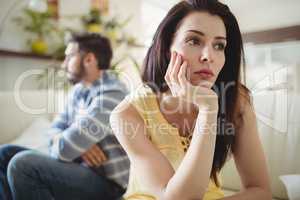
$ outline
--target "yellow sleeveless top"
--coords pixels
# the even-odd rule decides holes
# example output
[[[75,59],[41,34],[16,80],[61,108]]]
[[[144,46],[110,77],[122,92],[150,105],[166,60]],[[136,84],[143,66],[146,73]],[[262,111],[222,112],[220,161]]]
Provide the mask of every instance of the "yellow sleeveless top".
[[[157,101],[157,97],[155,93],[147,86],[142,86],[142,87],[137,89],[137,90],[126,97],[130,102],[136,109],[143,119],[145,124],[146,124],[148,137],[151,141],[160,151],[168,160],[174,169],[175,171],[179,166],[180,162],[182,161],[189,144],[191,138],[183,137],[179,135],[178,129],[171,125],[164,117],[161,112]],[[147,188],[143,186],[143,182],[142,178],[137,175],[133,169],[130,169],[130,174],[128,187],[126,192],[124,196],[125,200],[157,200],[147,190]],[[209,183],[208,188],[204,196],[203,200],[213,200],[218,199],[224,197],[224,194],[222,190],[213,183],[212,179]]]

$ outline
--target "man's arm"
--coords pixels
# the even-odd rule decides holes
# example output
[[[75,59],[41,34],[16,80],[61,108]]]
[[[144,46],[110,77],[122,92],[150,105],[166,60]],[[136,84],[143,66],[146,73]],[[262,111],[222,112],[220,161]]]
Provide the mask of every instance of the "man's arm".
[[[49,134],[54,136],[55,135],[58,133],[60,133],[69,127],[69,125],[71,118],[71,114],[73,110],[74,104],[74,99],[78,90],[78,86],[74,86],[71,90],[67,96],[63,112],[59,113],[54,119],[49,130],[48,131]]]
[[[51,127],[49,131],[50,133],[54,132],[54,134],[57,130],[57,132],[61,132],[67,128],[68,126],[68,110],[67,105],[65,109],[65,110],[56,117],[55,118],[53,122],[52,123]]]
[[[103,140],[106,135],[111,133],[112,131],[110,127],[109,122],[110,113],[114,108],[124,97],[124,93],[117,91],[110,91],[106,92],[100,96],[94,98],[87,110],[83,111],[77,111],[76,119],[74,121],[68,128],[61,132],[60,136],[56,139],[55,144],[52,145],[51,150],[51,156],[64,161],[70,162],[79,157],[88,150],[95,144]]]

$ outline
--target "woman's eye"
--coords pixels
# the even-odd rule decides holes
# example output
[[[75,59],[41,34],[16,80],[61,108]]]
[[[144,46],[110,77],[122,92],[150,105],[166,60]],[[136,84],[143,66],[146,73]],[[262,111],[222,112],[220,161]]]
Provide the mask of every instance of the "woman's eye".
[[[217,50],[223,51],[225,48],[225,44],[221,43],[217,43],[219,44],[214,45],[214,48]]]
[[[189,39],[187,41],[188,46],[189,45],[196,45],[200,44],[200,43],[199,39],[193,38]]]

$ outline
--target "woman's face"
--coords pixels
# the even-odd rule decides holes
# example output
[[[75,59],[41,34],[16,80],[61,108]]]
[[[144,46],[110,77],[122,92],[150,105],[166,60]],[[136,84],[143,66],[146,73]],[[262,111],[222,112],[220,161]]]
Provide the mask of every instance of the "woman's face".
[[[185,17],[179,26],[174,36],[173,41],[171,47],[171,52],[175,51],[182,56],[182,58],[188,62],[187,74],[187,78],[193,85],[197,85],[204,81],[208,82],[209,86],[212,87],[217,79],[219,73],[224,65],[225,61],[226,33],[226,29],[224,24],[222,20],[219,16],[210,14],[206,12],[193,12]]]

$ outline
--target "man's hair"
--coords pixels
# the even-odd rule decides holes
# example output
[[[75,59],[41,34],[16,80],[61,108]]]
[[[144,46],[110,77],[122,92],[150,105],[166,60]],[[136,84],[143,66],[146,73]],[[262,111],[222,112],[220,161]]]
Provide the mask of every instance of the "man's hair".
[[[109,39],[99,34],[93,33],[86,33],[82,34],[73,34],[69,42],[74,42],[78,44],[79,50],[80,52],[87,53],[92,53],[94,54],[96,59],[97,59],[99,69],[104,70],[109,68],[111,63],[111,61],[113,54],[111,46]]]

